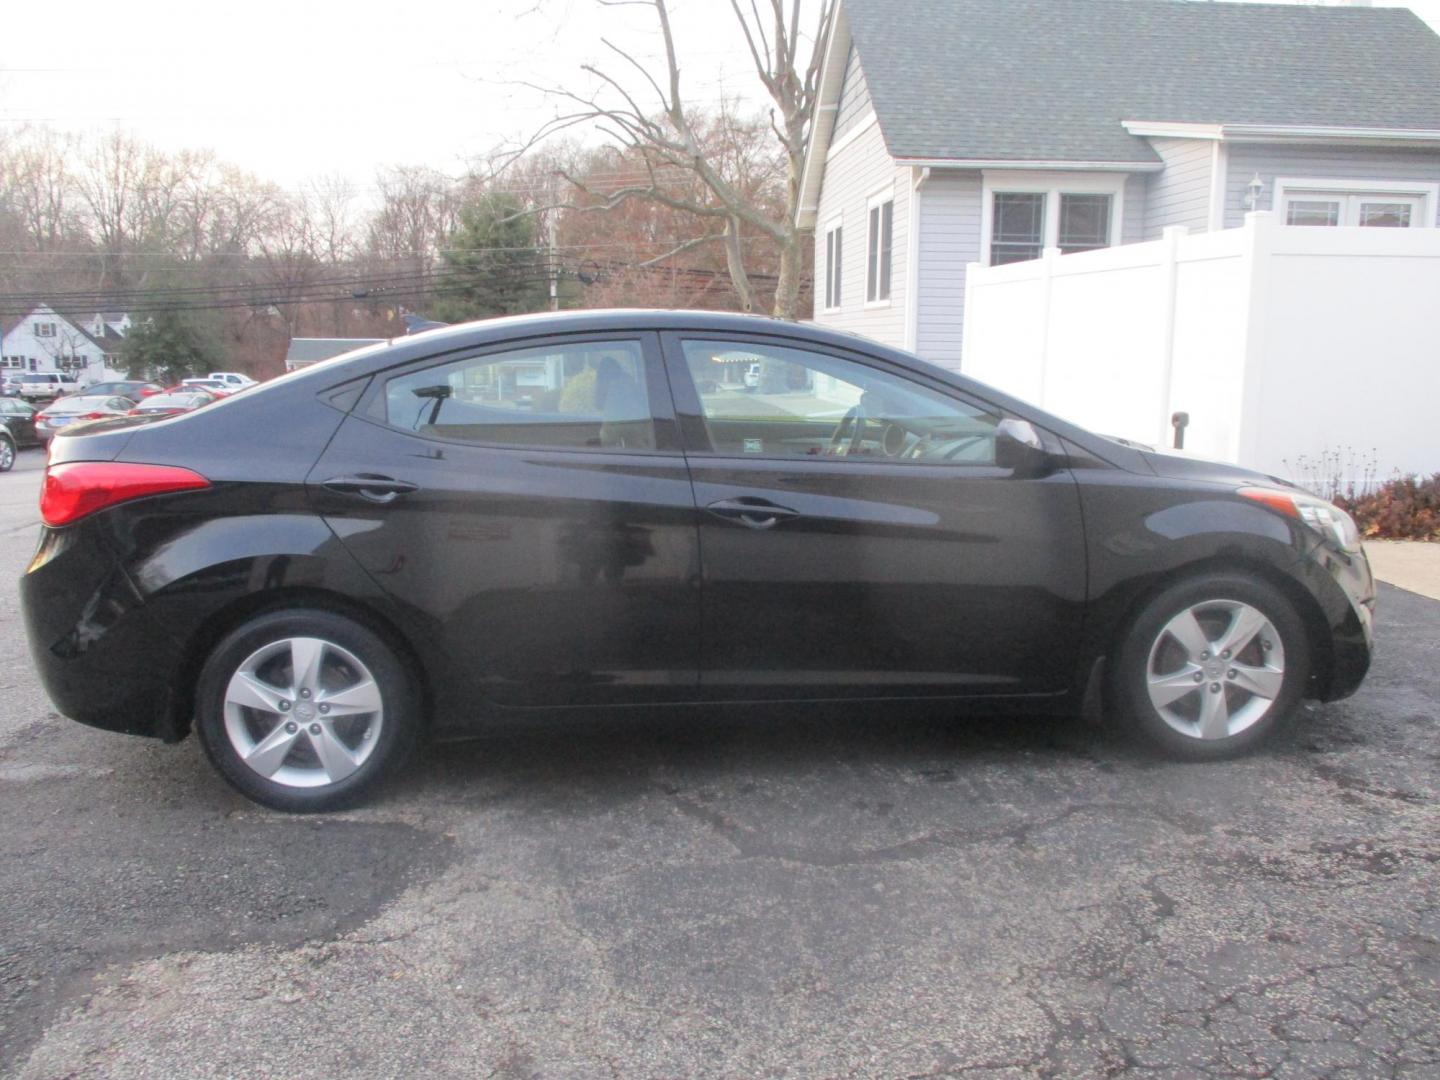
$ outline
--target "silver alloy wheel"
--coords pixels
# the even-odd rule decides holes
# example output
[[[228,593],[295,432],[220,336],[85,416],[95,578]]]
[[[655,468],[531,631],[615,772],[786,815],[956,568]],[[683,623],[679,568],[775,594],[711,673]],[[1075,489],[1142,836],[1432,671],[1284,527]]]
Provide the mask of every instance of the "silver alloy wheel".
[[[15,449],[14,444],[7,439],[0,439],[0,471],[5,471],[13,466],[15,458]]]
[[[1151,703],[1170,728],[1188,737],[1207,740],[1229,738],[1251,727],[1270,711],[1284,684],[1285,654],[1280,636],[1268,618],[1255,607],[1240,601],[1220,599],[1197,603],[1169,620],[1152,645],[1147,666],[1147,687]]]
[[[384,720],[383,700],[372,673],[354,654],[334,642],[312,637],[294,637],[272,642],[253,652],[237,669],[228,682],[224,704],[225,731],[240,761],[259,775],[275,783],[298,788],[316,788],[342,781],[360,768],[375,750]]]

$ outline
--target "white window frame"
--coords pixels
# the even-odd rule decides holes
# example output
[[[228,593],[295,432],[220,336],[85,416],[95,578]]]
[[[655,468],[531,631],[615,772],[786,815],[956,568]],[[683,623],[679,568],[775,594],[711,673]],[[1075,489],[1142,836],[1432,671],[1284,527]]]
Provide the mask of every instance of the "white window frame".
[[[1395,195],[1421,199],[1420,213],[1412,217],[1410,228],[1427,228],[1436,226],[1437,207],[1440,203],[1440,184],[1403,181],[1372,181],[1352,179],[1276,177],[1272,205],[1282,224],[1285,220],[1287,200],[1293,197],[1302,199],[1307,194],[1338,196]],[[1346,224],[1342,216],[1341,226]]]
[[[48,322],[36,321],[33,326],[32,330],[34,338],[53,338],[57,336],[57,327],[55,322],[51,321]]]
[[[982,175],[982,196],[980,265],[991,266],[991,247],[994,218],[994,197],[996,193],[1046,193],[1042,250],[1058,247],[1060,215],[1060,195],[1065,194],[1106,194],[1112,196],[1109,247],[1119,246],[1123,232],[1124,198],[1127,174],[1017,170],[983,170]]]
[[[870,196],[866,203],[864,260],[865,270],[863,286],[864,308],[869,309],[891,307],[896,277],[895,270],[895,232],[894,187],[893,182]],[[882,299],[879,295],[879,273],[882,251],[881,243],[878,237],[875,247],[875,258],[873,268],[871,260],[871,211],[882,207],[887,203],[891,203],[891,254],[889,278],[887,284],[887,293]],[[870,299],[871,269],[875,271],[876,299]],[[877,220],[883,230],[883,208]]]
[[[840,311],[843,307],[843,291],[845,280],[843,269],[845,238],[843,232],[843,214],[834,217],[827,222],[821,232],[822,238],[822,254],[821,261],[825,270],[823,291],[821,297],[822,311],[831,312]],[[830,236],[837,231],[840,235],[842,252],[833,270],[838,282],[839,288],[835,290],[835,301],[833,305],[826,303],[831,295]]]

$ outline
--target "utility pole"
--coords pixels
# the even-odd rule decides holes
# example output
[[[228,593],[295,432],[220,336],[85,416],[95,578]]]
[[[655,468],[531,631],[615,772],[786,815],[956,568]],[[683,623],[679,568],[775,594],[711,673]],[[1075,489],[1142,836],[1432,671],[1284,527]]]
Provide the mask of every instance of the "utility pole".
[[[551,188],[548,207],[546,211],[546,225],[548,248],[549,290],[551,311],[559,311],[558,279],[559,271],[557,244],[558,211],[556,205],[555,175],[552,173],[550,180]]]

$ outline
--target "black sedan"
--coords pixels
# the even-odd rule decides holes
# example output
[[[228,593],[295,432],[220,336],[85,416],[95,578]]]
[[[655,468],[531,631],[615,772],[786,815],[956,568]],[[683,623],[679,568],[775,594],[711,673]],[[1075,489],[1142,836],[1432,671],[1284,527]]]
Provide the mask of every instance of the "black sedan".
[[[303,811],[345,804],[399,764],[418,738],[461,735],[501,716],[542,717],[555,710],[769,701],[947,699],[958,707],[1072,712],[1093,701],[1167,753],[1198,760],[1251,750],[1307,698],[1332,699],[1354,692],[1370,664],[1374,585],[1352,521],[1335,507],[1270,477],[1112,442],[907,354],[813,327],[710,313],[590,312],[510,318],[423,333],[319,363],[184,417],[107,419],[54,444],[43,487],[41,541],[21,586],[31,648],[50,694],[64,714],[99,727],[178,740],[194,728],[219,772],[256,801]],[[753,388],[727,375],[759,369]]]
[[[28,403],[16,398],[0,398],[0,423],[7,429],[17,446],[22,447],[43,445],[44,439],[36,432],[35,425],[36,408]]]

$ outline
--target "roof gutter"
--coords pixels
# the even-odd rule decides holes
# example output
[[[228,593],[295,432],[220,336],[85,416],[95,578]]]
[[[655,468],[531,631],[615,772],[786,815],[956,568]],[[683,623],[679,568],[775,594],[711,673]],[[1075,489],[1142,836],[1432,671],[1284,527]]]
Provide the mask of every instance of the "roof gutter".
[[[1234,142],[1293,142],[1316,143],[1416,144],[1440,143],[1440,129],[1418,129],[1301,125],[1239,124],[1206,124],[1171,122],[1123,121],[1122,125],[1129,134],[1141,137],[1158,137],[1220,140]]]
[[[900,157],[895,159],[898,165],[922,168],[1045,170],[1072,171],[1159,172],[1165,167],[1163,162],[1121,161],[1086,161],[1038,159],[910,158]]]

